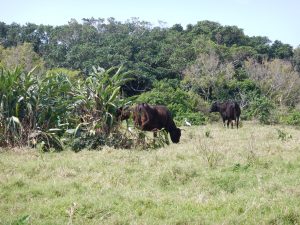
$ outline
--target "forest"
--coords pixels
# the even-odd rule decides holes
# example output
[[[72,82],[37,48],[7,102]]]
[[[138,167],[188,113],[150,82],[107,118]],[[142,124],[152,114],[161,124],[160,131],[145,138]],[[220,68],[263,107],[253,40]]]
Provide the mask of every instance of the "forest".
[[[265,36],[247,36],[242,29],[236,26],[225,26],[213,21],[200,21],[193,25],[189,24],[184,28],[179,23],[167,28],[163,23],[155,27],[148,22],[133,18],[123,23],[112,18],[103,19],[88,18],[79,22],[73,19],[63,26],[39,25],[29,23],[25,25],[0,23],[0,147],[11,147],[28,145],[39,146],[45,150],[53,149],[62,150],[66,145],[77,151],[86,148],[95,148],[105,145],[124,148],[131,148],[135,146],[132,136],[122,129],[120,124],[115,118],[117,108],[141,102],[166,105],[170,110],[177,124],[181,126],[186,118],[194,125],[203,125],[220,118],[208,113],[211,103],[215,101],[233,100],[238,101],[242,109],[241,120],[256,120],[263,124],[275,124],[300,125],[300,46],[294,49],[291,45],[283,43],[279,40],[271,40]],[[140,138],[141,134],[137,132],[136,137]]]

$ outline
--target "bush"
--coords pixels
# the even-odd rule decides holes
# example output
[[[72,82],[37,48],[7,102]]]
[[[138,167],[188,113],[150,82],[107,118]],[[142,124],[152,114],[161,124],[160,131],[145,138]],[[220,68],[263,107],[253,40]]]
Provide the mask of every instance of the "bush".
[[[299,126],[300,124],[300,111],[293,109],[295,110],[293,110],[282,116],[281,121],[282,122],[289,125],[295,125]]]
[[[185,91],[179,88],[181,83],[177,80],[164,80],[155,82],[154,87],[151,91],[143,93],[137,98],[136,102],[140,103],[145,102],[151,104],[157,104],[166,105],[171,112],[174,119],[180,123],[183,123],[184,119],[187,119],[195,125],[204,124],[208,118],[204,115],[207,110],[208,106],[201,97],[193,93]]]
[[[208,119],[202,112],[192,112],[190,113],[183,113],[178,116],[175,118],[179,123],[180,124],[184,125],[184,121],[186,120],[192,124],[190,125],[203,125],[207,123]]]
[[[274,115],[272,112],[275,108],[275,106],[273,102],[269,99],[267,97],[261,96],[256,96],[251,100],[249,105],[245,111],[245,116],[248,118],[257,118],[261,124],[268,124],[272,123],[275,119],[271,116]]]

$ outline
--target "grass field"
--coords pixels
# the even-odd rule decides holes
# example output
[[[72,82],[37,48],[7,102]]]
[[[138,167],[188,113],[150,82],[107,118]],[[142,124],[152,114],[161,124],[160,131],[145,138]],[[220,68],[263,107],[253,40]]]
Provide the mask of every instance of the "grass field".
[[[300,130],[294,127],[274,126],[263,126],[253,122],[244,122],[241,129],[224,129],[220,123],[204,126],[184,128],[181,144],[173,144],[161,149],[144,151],[140,150],[116,150],[107,148],[101,151],[84,151],[77,153],[66,151],[59,153],[41,153],[35,150],[1,150],[0,157],[0,224],[300,224]]]

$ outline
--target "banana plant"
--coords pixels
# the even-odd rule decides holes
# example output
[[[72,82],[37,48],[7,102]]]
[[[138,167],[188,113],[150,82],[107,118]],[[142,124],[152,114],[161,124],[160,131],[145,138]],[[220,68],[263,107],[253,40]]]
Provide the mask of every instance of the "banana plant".
[[[89,100],[93,102],[93,109],[96,113],[96,115],[102,118],[103,125],[106,125],[106,128],[110,129],[115,121],[114,116],[117,108],[120,103],[121,99],[119,98],[120,94],[121,85],[130,80],[131,78],[128,77],[129,73],[122,73],[123,66],[119,67],[121,68],[113,67],[107,70],[100,68],[97,69],[93,66],[93,73],[87,78],[85,82],[86,88],[88,95]]]
[[[33,128],[35,115],[34,116],[34,111],[36,107],[36,102],[38,86],[37,85],[36,79],[33,74],[35,68],[31,71],[27,73],[19,68],[11,71],[0,67],[0,131],[2,135],[6,137],[6,144],[9,145],[17,142],[19,143],[26,142],[26,135],[25,135],[28,130]],[[23,128],[25,132],[20,133]]]

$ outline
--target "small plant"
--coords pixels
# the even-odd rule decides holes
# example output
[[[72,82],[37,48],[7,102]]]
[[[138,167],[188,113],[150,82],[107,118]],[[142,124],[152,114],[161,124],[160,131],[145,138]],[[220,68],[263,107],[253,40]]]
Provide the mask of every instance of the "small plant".
[[[24,216],[23,216],[20,218],[16,220],[11,223],[13,225],[24,225],[29,224],[30,215],[26,215]]]
[[[158,148],[164,147],[166,143],[168,145],[170,144],[169,140],[168,133],[165,129],[163,129],[157,132],[157,136],[155,138],[154,136],[154,141],[152,146],[151,147],[155,149]]]
[[[218,150],[212,148],[205,143],[204,142],[200,142],[199,147],[200,152],[202,157],[207,163],[210,168],[215,168],[218,164],[222,157],[221,158],[221,153],[217,151]]]
[[[282,141],[287,141],[287,140],[292,138],[292,135],[287,133],[287,132],[284,131],[279,129],[276,129],[278,134],[278,137],[277,138]]]
[[[247,149],[246,160],[247,158],[247,163],[250,165],[252,165],[256,163],[259,159],[257,155],[255,153],[256,149],[257,151],[256,141],[255,137],[253,133],[251,133],[250,138],[248,144],[249,142],[249,145]]]
[[[170,142],[169,141],[168,132],[164,129],[160,130],[158,130],[156,134],[156,137],[153,138],[146,135],[146,132],[138,130],[136,134],[132,134],[134,135],[135,145],[136,148],[149,149],[155,149],[164,147],[165,145],[169,145]]]
[[[68,225],[72,225],[73,223],[73,219],[77,206],[77,205],[74,201],[68,210],[66,210],[66,211],[69,217],[69,220]]]
[[[254,152],[253,150],[250,150],[246,156],[248,165],[253,165],[258,162],[259,158],[258,157]]]
[[[62,151],[64,148],[63,144],[60,139],[56,133],[57,130],[55,129],[50,129],[46,132],[40,131],[41,130],[36,130],[29,134],[28,139],[29,137],[29,144],[33,147],[37,148],[40,151],[46,152],[55,151]]]
[[[289,125],[294,125],[299,126],[300,124],[300,111],[296,110],[292,110],[292,111],[284,115],[282,119],[283,122]]]
[[[211,133],[211,132],[212,131],[209,130],[205,131],[205,136],[208,138],[212,138]]]

